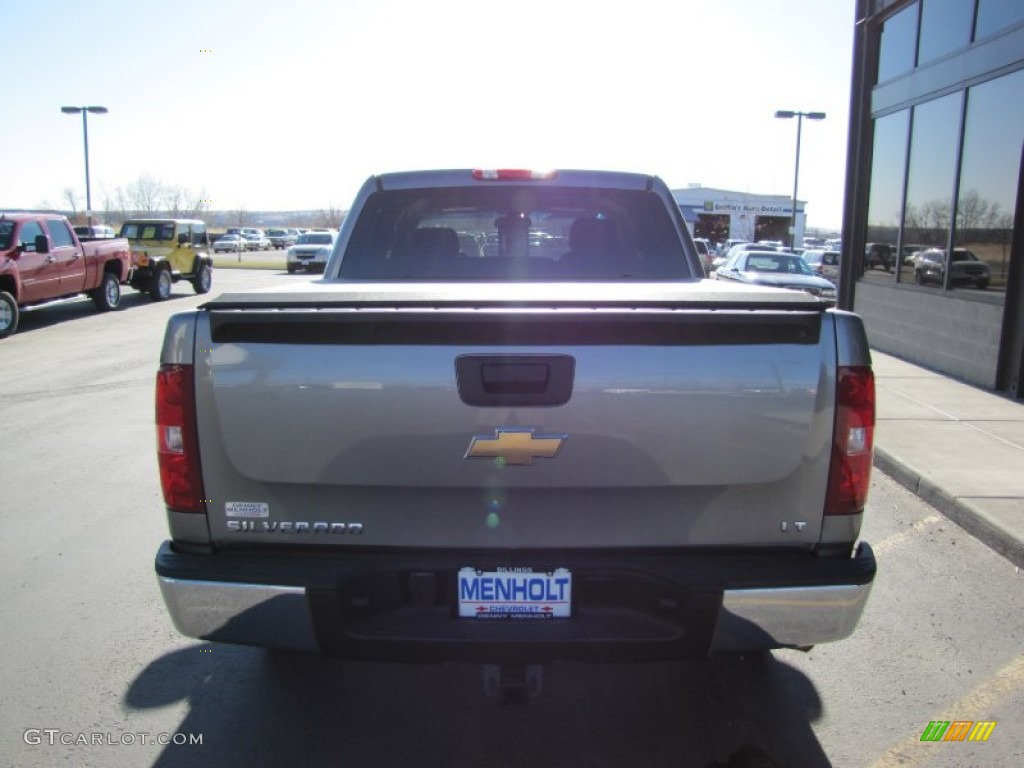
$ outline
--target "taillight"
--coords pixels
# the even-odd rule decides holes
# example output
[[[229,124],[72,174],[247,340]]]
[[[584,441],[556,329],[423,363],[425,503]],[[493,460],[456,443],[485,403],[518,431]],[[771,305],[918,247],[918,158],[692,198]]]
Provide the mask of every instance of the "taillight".
[[[204,513],[202,482],[199,463],[193,383],[193,367],[189,365],[162,365],[158,371],[156,386],[156,413],[158,464],[164,499],[168,508],[178,512]]]
[[[825,515],[855,514],[861,511],[866,503],[872,466],[873,434],[875,419],[875,392],[873,372],[870,367],[840,367],[838,374],[835,423],[829,481],[824,511]]]
[[[531,181],[548,180],[554,178],[556,174],[554,171],[542,171],[523,169],[478,169],[472,171],[473,178],[477,180],[510,181]]]

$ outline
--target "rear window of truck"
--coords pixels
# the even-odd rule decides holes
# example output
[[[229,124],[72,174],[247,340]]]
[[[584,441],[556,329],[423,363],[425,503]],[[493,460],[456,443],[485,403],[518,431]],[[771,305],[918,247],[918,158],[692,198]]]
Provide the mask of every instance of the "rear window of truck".
[[[356,281],[388,280],[439,281],[480,280],[489,281],[616,280],[668,281],[692,278],[677,231],[660,197],[652,193],[632,190],[503,186],[490,188],[464,187],[382,191],[371,196],[358,218],[340,264],[340,279]]]

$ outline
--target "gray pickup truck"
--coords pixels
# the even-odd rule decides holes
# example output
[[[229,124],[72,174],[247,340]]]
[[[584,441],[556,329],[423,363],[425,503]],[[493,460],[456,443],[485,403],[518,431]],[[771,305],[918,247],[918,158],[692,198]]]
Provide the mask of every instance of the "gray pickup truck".
[[[171,537],[159,548],[155,571],[177,629],[190,637],[367,660],[533,665],[559,660],[658,660],[785,647],[800,648],[847,637],[858,623],[876,572],[872,550],[858,539],[872,463],[874,384],[862,321],[801,291],[708,281],[671,193],[658,177],[612,172],[464,171],[382,174],[365,183],[345,221],[322,279],[249,294],[224,295],[169,320],[157,381],[158,455]]]

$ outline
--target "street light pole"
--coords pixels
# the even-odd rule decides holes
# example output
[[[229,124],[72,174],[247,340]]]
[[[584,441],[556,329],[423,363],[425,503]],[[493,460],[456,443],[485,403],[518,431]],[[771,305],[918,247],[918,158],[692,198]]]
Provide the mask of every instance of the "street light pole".
[[[81,107],[69,106],[65,106],[60,108],[63,114],[82,114],[84,146],[85,172],[86,184],[87,210],[87,222],[90,227],[92,226],[92,214],[90,180],[89,161],[87,117],[88,113],[99,114],[104,114],[108,113],[108,108],[101,106],[85,106]]]
[[[811,120],[824,120],[827,114],[823,112],[809,112],[786,110],[778,110],[775,114],[775,118],[787,119],[797,117],[797,132],[794,179],[791,212],[791,222],[790,247],[796,247],[797,215],[797,202],[800,156],[802,124],[802,119],[806,117]]]

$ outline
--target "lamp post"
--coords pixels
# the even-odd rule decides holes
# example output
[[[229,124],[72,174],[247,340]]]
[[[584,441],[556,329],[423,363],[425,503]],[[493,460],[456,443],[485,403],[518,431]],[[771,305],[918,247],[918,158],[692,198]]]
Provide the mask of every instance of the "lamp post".
[[[797,211],[797,199],[802,125],[802,119],[806,117],[811,120],[824,120],[827,114],[823,112],[809,112],[786,110],[778,110],[775,114],[775,118],[786,119],[797,117],[797,131],[795,165],[791,215],[791,223],[790,246],[795,247]]]
[[[90,227],[92,226],[92,212],[90,183],[88,139],[87,116],[89,113],[98,114],[107,114],[108,108],[101,106],[85,106],[81,107],[69,106],[62,106],[61,111],[65,114],[82,114],[84,145],[85,171],[86,185],[87,209],[87,222]]]

